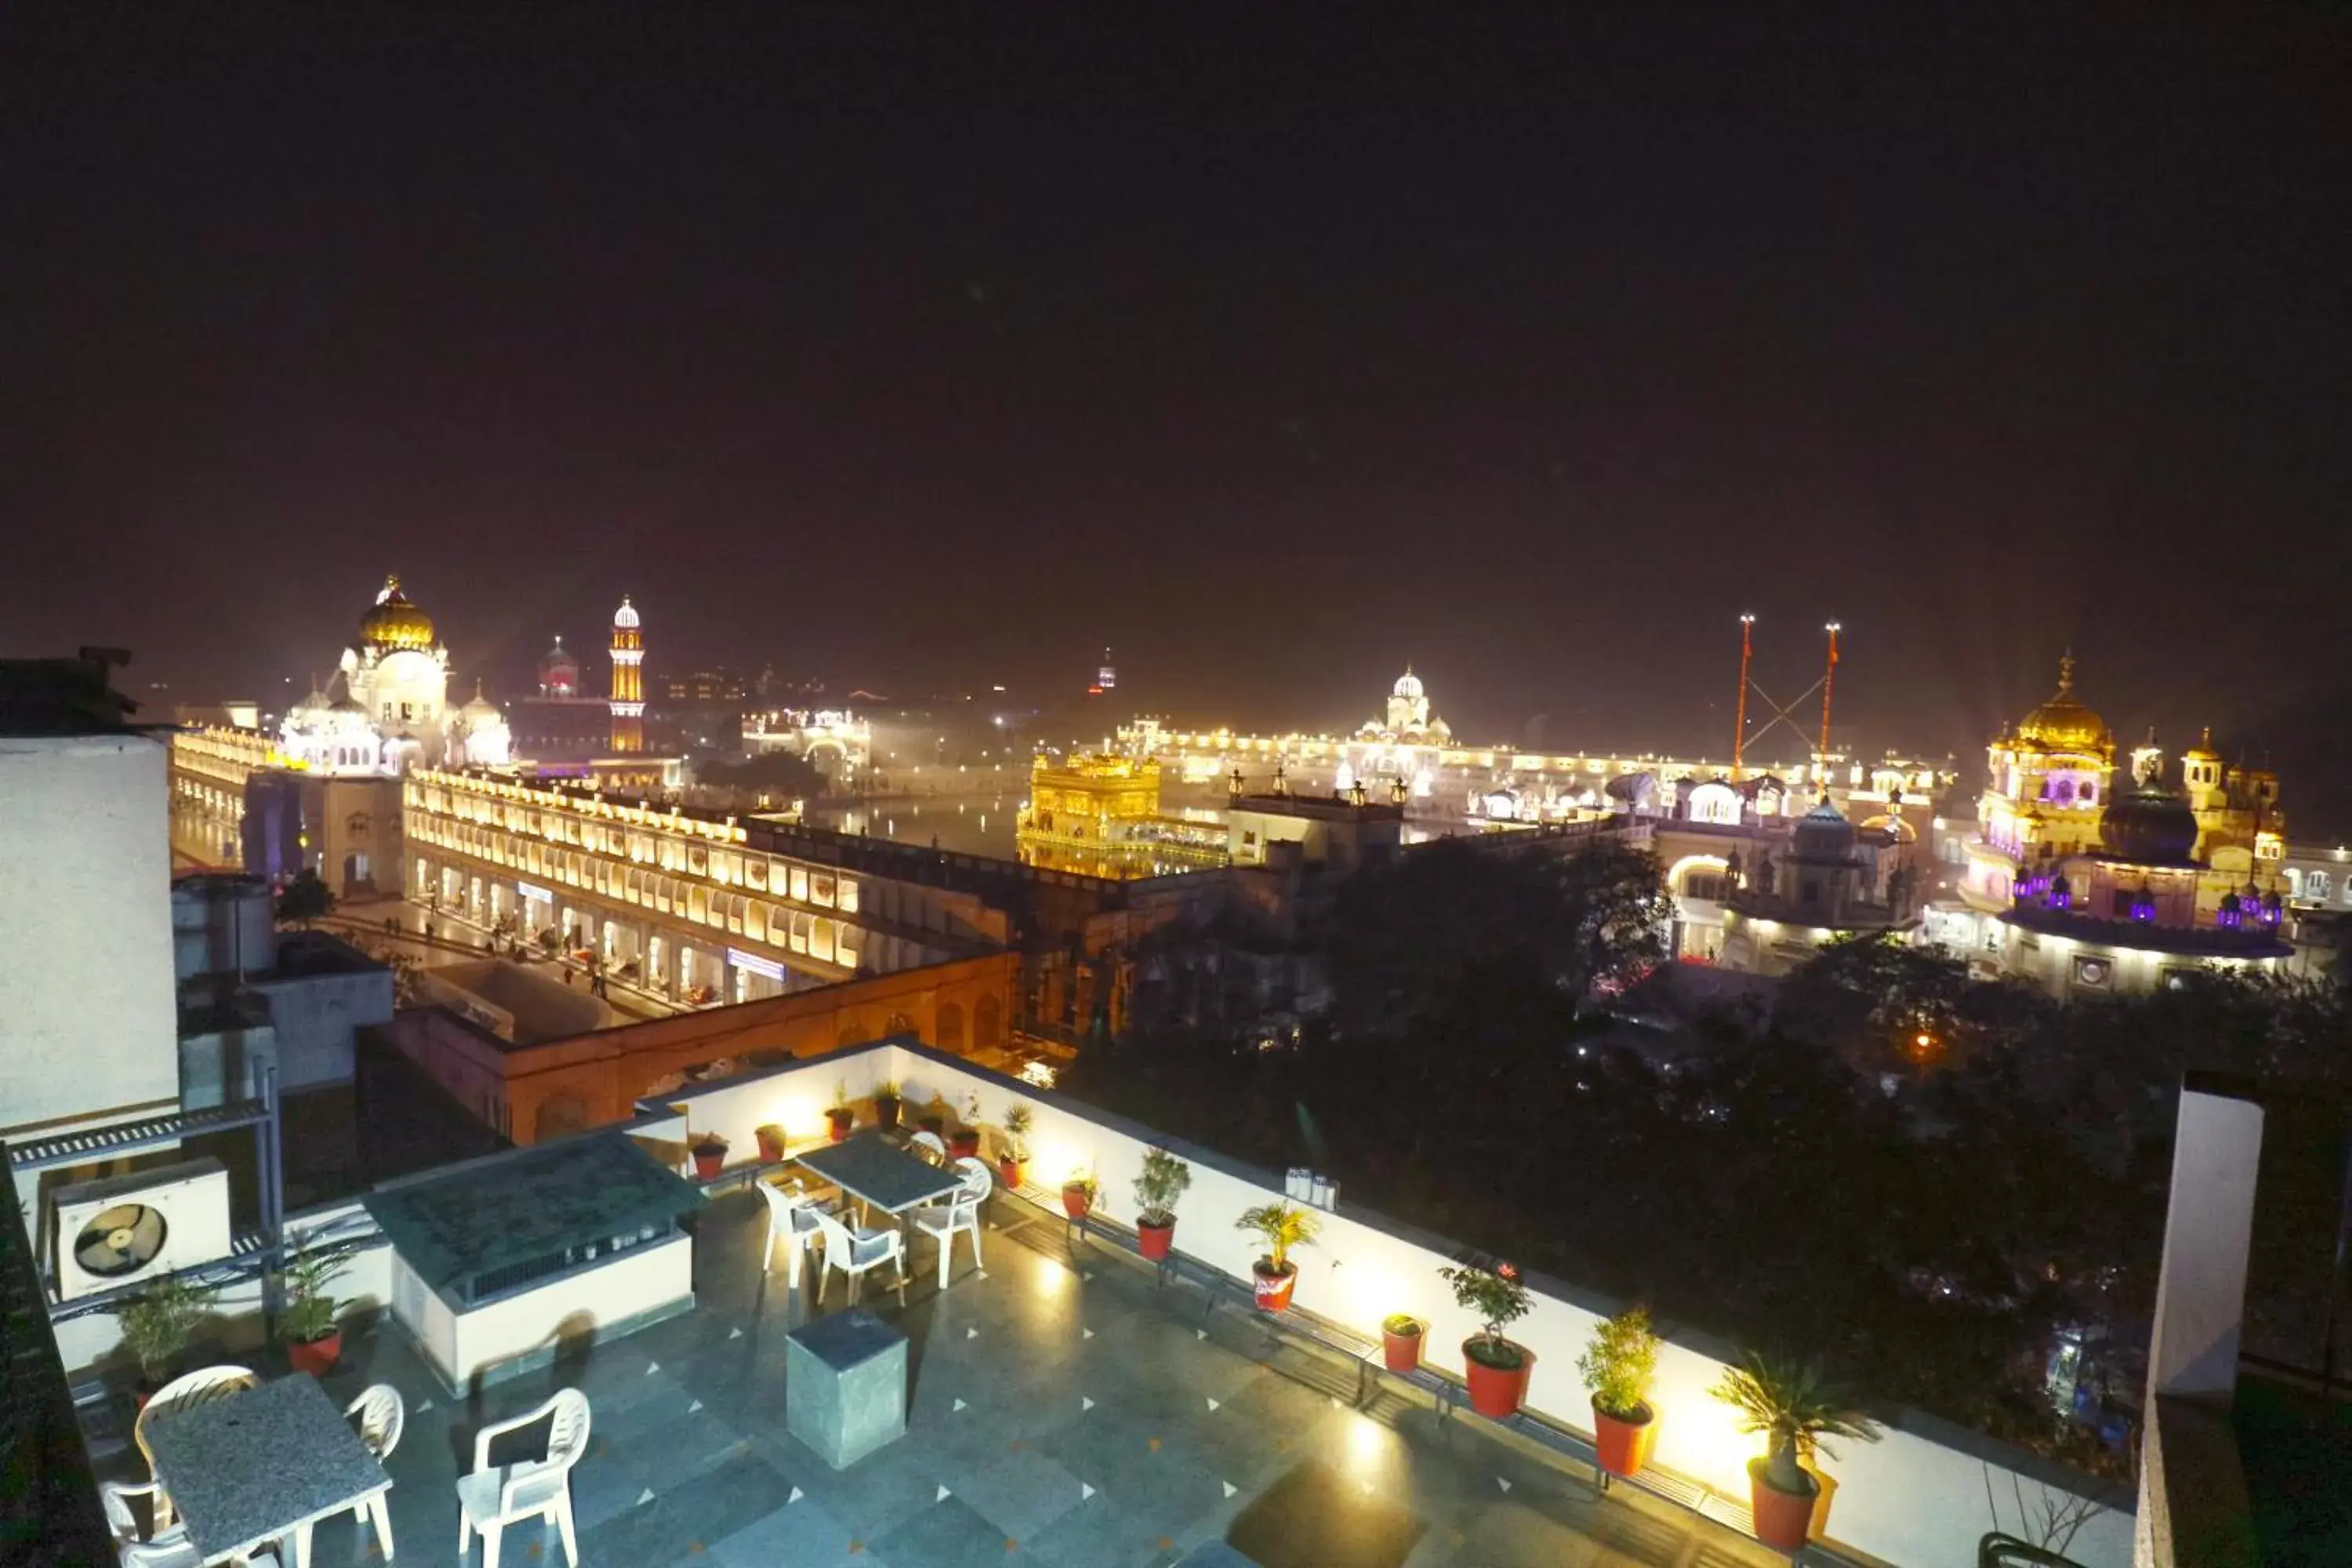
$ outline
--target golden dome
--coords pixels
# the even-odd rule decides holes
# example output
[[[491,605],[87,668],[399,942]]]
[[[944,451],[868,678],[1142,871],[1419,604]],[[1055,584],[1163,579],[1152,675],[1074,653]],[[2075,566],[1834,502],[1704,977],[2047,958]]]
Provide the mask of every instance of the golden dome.
[[[373,606],[363,616],[360,626],[362,644],[382,649],[427,649],[435,644],[435,628],[430,617],[402,594],[397,574],[388,575],[384,587],[378,595]]]
[[[2074,658],[2070,653],[2062,658],[2060,681],[2057,693],[2027,714],[2015,730],[2017,739],[2047,751],[2104,752],[2112,751],[2113,740],[2100,715],[2073,697]]]
[[[2182,762],[2207,762],[2219,763],[2223,759],[2212,748],[2210,730],[2208,726],[2203,728],[2199,743],[2189,748],[2182,753]]]

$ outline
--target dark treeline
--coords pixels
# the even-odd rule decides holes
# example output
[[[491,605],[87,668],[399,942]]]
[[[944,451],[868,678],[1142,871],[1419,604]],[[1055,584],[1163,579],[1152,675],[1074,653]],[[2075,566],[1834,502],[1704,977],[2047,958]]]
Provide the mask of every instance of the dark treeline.
[[[2249,1345],[2316,1365],[2339,1175],[2348,1011],[2336,985],[2210,974],[2176,991],[2063,1005],[2018,985],[1969,981],[1958,960],[1879,939],[1834,943],[1781,984],[1768,1024],[1702,1017],[1666,1066],[1612,1043],[1613,1022],[1591,1003],[1658,963],[1665,900],[1649,856],[1617,849],[1563,859],[1434,847],[1354,878],[1297,943],[1320,953],[1328,1003],[1297,1029],[1161,1022],[1088,1050],[1064,1078],[1072,1094],[1273,1168],[1310,1161],[1340,1179],[1349,1198],[1748,1344],[1822,1357],[1878,1395],[2097,1464],[2103,1457],[2053,1419],[2041,1389],[2044,1359],[2062,1325],[2098,1325],[2124,1342],[2144,1337],[2161,1245],[2175,1098],[2184,1067],[2240,1070],[2275,1087],[2266,1149]],[[1229,929],[1160,933],[1147,961],[1191,984],[1232,970],[1252,935]]]

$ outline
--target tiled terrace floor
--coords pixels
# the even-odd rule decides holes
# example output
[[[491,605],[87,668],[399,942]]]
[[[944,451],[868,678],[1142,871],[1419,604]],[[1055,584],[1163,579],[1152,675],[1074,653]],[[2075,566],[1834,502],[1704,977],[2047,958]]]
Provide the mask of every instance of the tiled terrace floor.
[[[982,1275],[961,1255],[950,1290],[939,1293],[929,1241],[918,1242],[904,1311],[887,1290],[869,1290],[866,1301],[911,1338],[913,1393],[906,1437],[838,1473],[783,1430],[785,1336],[809,1309],[757,1264],[763,1213],[748,1194],[719,1201],[700,1216],[697,1311],[604,1346],[581,1363],[453,1401],[391,1330],[352,1337],[329,1392],[345,1401],[369,1382],[392,1381],[408,1400],[408,1430],[389,1463],[397,1562],[418,1568],[457,1563],[454,1478],[468,1464],[475,1428],[538,1404],[558,1382],[580,1386],[593,1400],[593,1449],[572,1476],[583,1564],[601,1568],[719,1564],[726,1568],[951,1568],[1025,1561],[1062,1568],[1125,1568],[1173,1563],[1200,1543],[1224,1540],[1271,1568],[1729,1568],[1784,1561],[1717,1526],[1623,1490],[1596,1500],[1582,1472],[1562,1472],[1456,1419],[1443,1434],[1428,1410],[1389,1401],[1378,1421],[1296,1376],[1331,1371],[1296,1352],[1277,1352],[1244,1310],[1202,1315],[1199,1298],[1180,1287],[1162,1291],[1132,1262],[1082,1248],[1074,1267],[1060,1224],[1015,1201],[997,1200]],[[317,1568],[375,1562],[372,1534],[344,1519],[319,1526],[311,1557]],[[509,1529],[502,1562],[522,1568],[562,1561],[559,1540],[536,1525]]]

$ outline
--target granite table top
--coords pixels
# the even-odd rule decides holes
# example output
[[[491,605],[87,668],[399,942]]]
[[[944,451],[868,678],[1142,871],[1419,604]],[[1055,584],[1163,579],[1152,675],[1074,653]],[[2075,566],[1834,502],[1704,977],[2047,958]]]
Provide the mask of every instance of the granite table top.
[[[798,1156],[798,1163],[876,1208],[893,1215],[943,1197],[961,1187],[962,1173],[951,1168],[938,1167],[892,1146],[877,1134],[867,1131],[840,1143],[813,1149]]]
[[[268,1541],[310,1521],[344,1510],[393,1483],[314,1377],[294,1373],[247,1391],[155,1418],[145,1430],[156,1476],[207,1563]]]
[[[908,1342],[906,1334],[864,1309],[853,1309],[818,1318],[790,1332],[789,1339],[835,1372],[845,1371]]]

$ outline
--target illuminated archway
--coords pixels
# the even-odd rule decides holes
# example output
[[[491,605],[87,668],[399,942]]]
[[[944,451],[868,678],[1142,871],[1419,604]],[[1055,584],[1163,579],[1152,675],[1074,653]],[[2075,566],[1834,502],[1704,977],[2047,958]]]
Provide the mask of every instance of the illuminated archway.
[[[1678,859],[1667,871],[1665,879],[1668,889],[1676,895],[1720,897],[1720,894],[1692,894],[1687,880],[1695,871],[1720,880],[1727,878],[1728,863],[1727,858],[1707,854],[1692,854]]]

